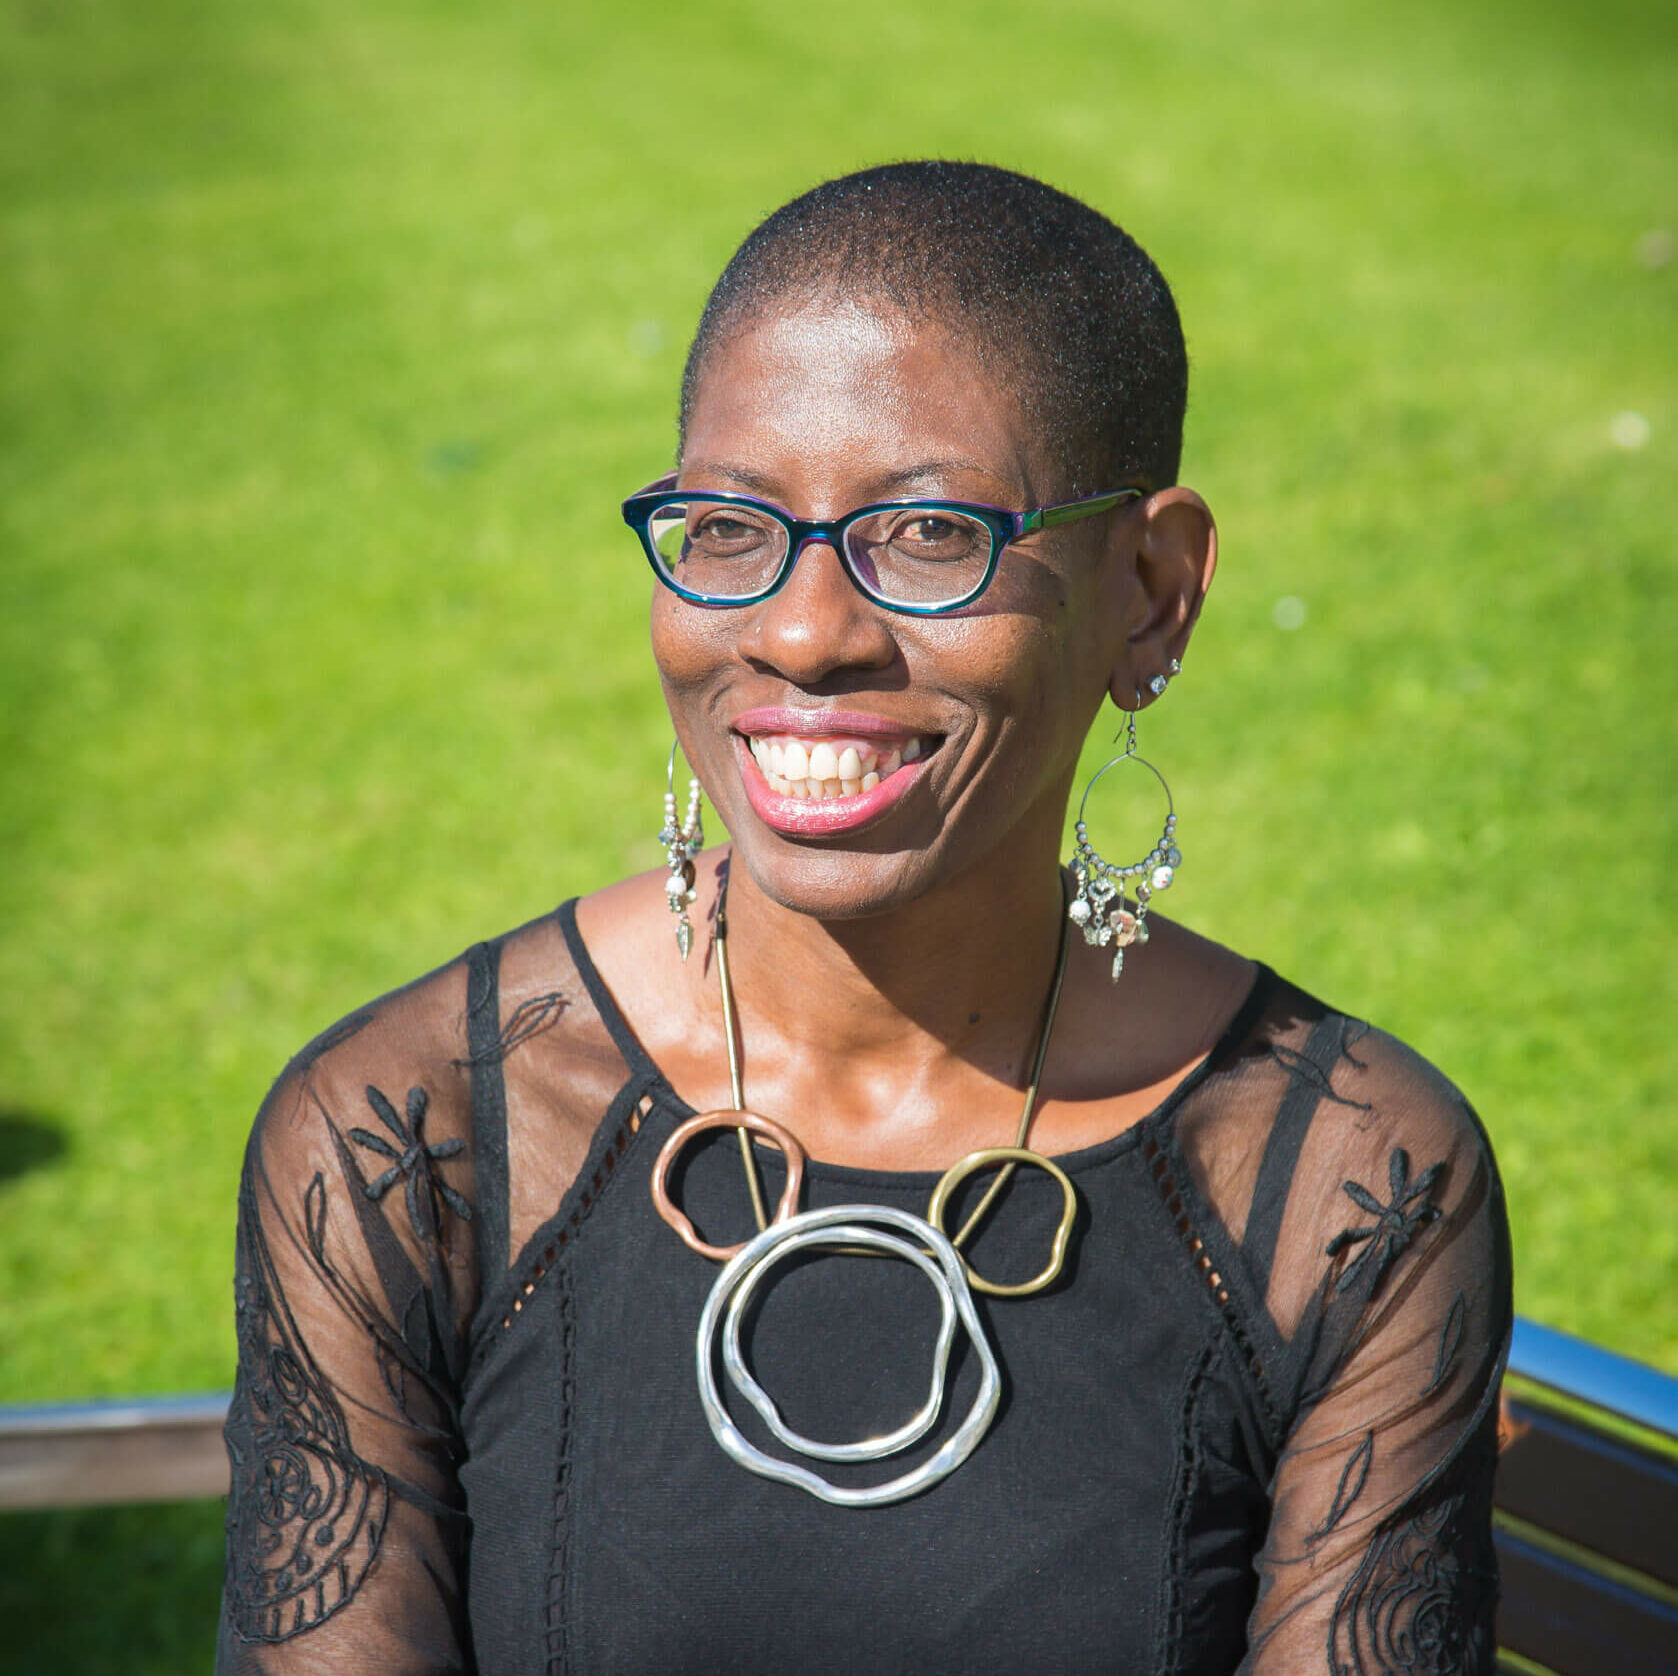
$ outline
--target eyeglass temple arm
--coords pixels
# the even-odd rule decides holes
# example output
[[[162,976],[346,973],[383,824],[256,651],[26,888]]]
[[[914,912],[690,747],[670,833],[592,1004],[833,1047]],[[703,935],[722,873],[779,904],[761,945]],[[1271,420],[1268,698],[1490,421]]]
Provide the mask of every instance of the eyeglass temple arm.
[[[1038,529],[1049,528],[1099,514],[1127,500],[1144,496],[1148,491],[1138,487],[1127,488],[1078,500],[1038,509],[1022,516],[1021,535]]]

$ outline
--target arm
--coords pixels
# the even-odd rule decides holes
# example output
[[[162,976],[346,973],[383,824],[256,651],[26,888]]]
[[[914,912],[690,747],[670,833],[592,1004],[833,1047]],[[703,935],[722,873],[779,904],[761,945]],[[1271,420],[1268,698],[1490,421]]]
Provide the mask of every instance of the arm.
[[[220,1674],[378,1671],[396,1676],[470,1668],[462,1585],[466,1524],[457,1477],[458,1302],[470,1255],[470,1207],[460,1191],[470,1170],[447,1080],[430,1089],[382,1051],[376,1021],[363,1018],[365,1036],[295,1065],[266,1101],[250,1141],[240,1193],[236,1278],[239,1372],[226,1430],[232,1470],[226,1576],[216,1669]]]
[[[1294,1336],[1301,1381],[1293,1421],[1271,1484],[1271,1525],[1259,1560],[1260,1588],[1250,1622],[1246,1676],[1322,1671],[1347,1676],[1393,1671],[1488,1673],[1493,1669],[1496,1568],[1491,1542],[1491,1493],[1496,1451],[1496,1399],[1511,1318],[1508,1237],[1496,1169],[1476,1121],[1447,1084],[1413,1079],[1405,1050],[1383,1038],[1369,1038],[1351,1072],[1343,1065],[1335,1086],[1359,1101],[1357,1118],[1342,1106],[1314,1125],[1284,1227],[1292,1233],[1278,1259],[1314,1285]]]

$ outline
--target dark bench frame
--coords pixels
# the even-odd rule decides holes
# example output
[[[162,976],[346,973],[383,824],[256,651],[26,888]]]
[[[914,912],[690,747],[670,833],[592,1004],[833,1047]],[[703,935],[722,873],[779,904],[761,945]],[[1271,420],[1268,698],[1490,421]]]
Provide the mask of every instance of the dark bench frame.
[[[1499,1614],[1500,1670],[1511,1676],[1671,1676],[1678,1671],[1678,1379],[1522,1318],[1517,1323],[1503,1395],[1503,1438],[1494,1517],[1504,1590]],[[227,1466],[220,1433],[228,1397],[215,1395],[0,1410],[0,1510],[188,1499],[226,1494]]]
[[[1669,1676],[1678,1671],[1678,1380],[1579,1339],[1523,1319],[1517,1322],[1503,1394],[1503,1434],[1494,1518],[1502,1581],[1499,1618],[1500,1668],[1522,1676]]]

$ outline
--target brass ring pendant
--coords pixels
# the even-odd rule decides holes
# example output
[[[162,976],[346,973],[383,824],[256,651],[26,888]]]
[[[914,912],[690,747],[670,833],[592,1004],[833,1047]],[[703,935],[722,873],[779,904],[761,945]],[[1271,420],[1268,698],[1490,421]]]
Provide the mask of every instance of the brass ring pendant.
[[[714,1261],[726,1262],[742,1251],[747,1241],[724,1247],[702,1241],[689,1218],[671,1199],[668,1189],[668,1174],[678,1155],[697,1136],[713,1129],[747,1130],[763,1135],[777,1144],[785,1155],[787,1176],[772,1225],[782,1224],[796,1212],[801,1191],[806,1155],[802,1145],[789,1130],[772,1120],[744,1110],[719,1110],[693,1115],[677,1127],[665,1142],[654,1165],[650,1189],[657,1212],[691,1250]]]
[[[1040,1168],[1053,1177],[1061,1187],[1064,1201],[1063,1212],[1052,1241],[1049,1263],[1035,1278],[1016,1284],[1003,1284],[986,1280],[963,1258],[963,1265],[968,1283],[979,1292],[996,1297],[1027,1297],[1047,1288],[1061,1275],[1077,1211],[1077,1193],[1067,1173],[1050,1158],[1020,1146],[1003,1146],[976,1150],[957,1161],[943,1175],[934,1190],[928,1206],[927,1221],[948,1238],[943,1217],[955,1188],[975,1171],[997,1163],[1011,1167],[1020,1163]]]

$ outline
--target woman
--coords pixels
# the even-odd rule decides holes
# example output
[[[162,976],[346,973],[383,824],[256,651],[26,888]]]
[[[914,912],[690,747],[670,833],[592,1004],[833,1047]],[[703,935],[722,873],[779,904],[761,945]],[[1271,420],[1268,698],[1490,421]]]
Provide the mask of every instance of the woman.
[[[1171,294],[1147,257],[1104,217],[1036,182],[989,167],[921,162],[834,180],[773,215],[738,252],[707,305],[684,378],[679,470],[624,507],[656,574],[651,645],[694,788],[666,794],[667,868],[616,884],[490,944],[335,1026],[288,1069],[259,1116],[242,1189],[229,1565],[222,1670],[1328,1672],[1491,1670],[1494,1394],[1510,1317],[1507,1231],[1487,1142],[1456,1090],[1405,1048],[1151,911],[1188,846],[1133,731],[1179,670],[1216,560],[1211,514],[1176,478],[1187,369]],[[1126,714],[1126,744],[1087,799],[1072,871],[1058,852],[1081,743],[1107,696]],[[1103,853],[1103,824],[1156,799],[1161,837],[1143,858]],[[730,842],[702,849],[700,786]]]

